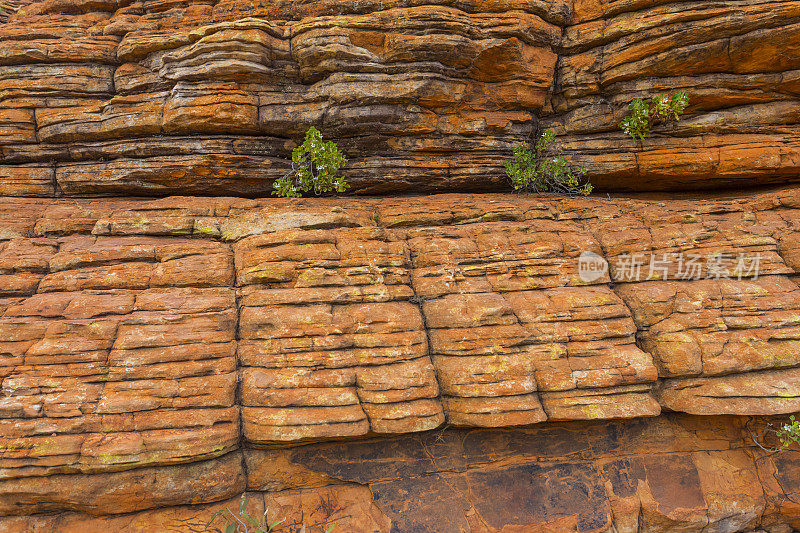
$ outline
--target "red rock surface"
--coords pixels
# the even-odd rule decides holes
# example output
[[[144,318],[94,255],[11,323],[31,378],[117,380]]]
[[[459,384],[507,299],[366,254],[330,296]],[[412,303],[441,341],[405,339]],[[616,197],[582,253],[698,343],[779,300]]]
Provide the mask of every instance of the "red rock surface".
[[[275,531],[292,533],[306,523],[308,531],[322,531],[335,523],[335,530],[358,532],[422,531],[550,531],[757,531],[790,532],[800,524],[798,473],[800,464],[798,451],[769,456],[753,448],[742,417],[699,417],[671,414],[659,417],[624,421],[565,423],[522,429],[452,429],[380,439],[314,444],[292,448],[246,451],[244,464],[235,453],[232,462],[246,470],[249,513],[259,516],[266,510],[270,520],[286,519]],[[143,469],[135,496],[127,483],[135,482],[128,473],[62,477],[56,481],[89,494],[101,484],[119,487],[113,499],[99,498],[89,507],[85,499],[72,503],[71,510],[58,515],[0,516],[0,526],[6,531],[59,531],[65,533],[91,533],[109,531],[201,531],[215,510],[238,508],[239,496],[200,505],[184,493],[206,489],[209,500],[218,498],[219,481],[242,480],[220,463],[208,464],[218,475],[211,479],[198,476],[197,467],[182,467],[186,483],[175,490],[172,502],[164,502],[157,490],[170,474]],[[131,514],[107,515],[127,495]],[[221,531],[226,522],[219,518],[209,530]]]
[[[312,124],[337,141],[350,158],[346,173],[356,193],[495,190],[506,185],[501,165],[515,145],[527,139],[536,124],[554,128],[573,159],[586,165],[595,184],[604,189],[657,190],[717,189],[725,187],[797,181],[800,158],[797,128],[800,57],[797,42],[800,3],[795,1],[719,3],[645,0],[635,2],[480,0],[397,1],[107,0],[9,0],[0,4],[0,72],[0,196],[168,195],[173,194],[259,196],[270,193],[272,181],[287,172],[289,152]],[[655,136],[640,144],[626,137],[617,126],[632,98],[685,89],[692,102],[683,121],[657,130]]]
[[[797,26],[800,4],[791,1],[726,3],[690,2],[575,0],[573,16],[563,35],[561,60],[556,76],[555,116],[546,120],[563,138],[576,158],[592,168],[595,184],[617,190],[684,190],[688,188],[714,189],[756,184],[761,185],[796,179],[800,155],[798,140],[798,70],[800,63]],[[685,89],[691,102],[686,115],[679,123],[659,127],[654,137],[639,144],[617,129],[631,99]]]
[[[800,529],[800,455],[796,448],[771,455],[752,436],[800,411],[800,209],[798,125],[800,2],[481,0],[0,0],[0,532],[202,531],[214,511],[231,507],[246,493],[251,513],[285,520],[276,531],[398,532],[789,532]],[[497,194],[506,185],[501,166],[512,148],[539,128],[554,128],[571,159],[587,166],[594,185],[615,195],[584,199]],[[350,159],[344,173],[361,198],[269,199],[273,180],[287,172],[289,153],[312,124],[339,143]],[[633,143],[617,127],[631,98],[685,89],[692,103],[680,123],[656,127],[653,138]],[[605,259],[610,269],[589,281],[578,275],[583,251]],[[758,272],[735,261],[759,257]],[[689,264],[700,279],[680,279]],[[398,198],[386,194],[454,192]],[[618,196],[619,191],[652,191],[647,195]]]
[[[156,200],[2,199],[0,217],[0,373],[3,394],[0,400],[0,513],[8,529],[110,527],[185,531],[174,522],[198,520],[246,488],[273,511],[317,523],[339,519],[347,531],[410,531],[432,521],[484,532],[516,527],[588,531],[627,530],[643,520],[651,530],[721,528],[738,532],[778,524],[799,525],[800,510],[787,498],[799,490],[796,453],[763,458],[747,433],[748,416],[785,416],[800,410],[797,232],[800,216],[800,188],[706,198],[557,199],[522,195],[447,195],[393,199],[256,199],[176,197]],[[621,265],[624,254],[701,255],[703,280],[680,280],[670,270],[629,280]],[[740,253],[761,256],[759,275],[714,279],[709,258]],[[578,256],[588,250],[608,259],[612,271],[588,283],[578,275]],[[307,444],[330,439],[381,437],[370,444]],[[550,423],[525,430],[454,429],[528,425]],[[510,502],[496,508],[491,495],[500,489]],[[28,517],[45,511],[58,517]]]

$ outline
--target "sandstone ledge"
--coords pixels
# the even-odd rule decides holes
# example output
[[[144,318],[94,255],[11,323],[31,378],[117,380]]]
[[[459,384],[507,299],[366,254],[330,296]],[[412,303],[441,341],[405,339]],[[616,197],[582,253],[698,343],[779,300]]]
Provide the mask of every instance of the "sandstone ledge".
[[[800,411],[800,375],[797,230],[800,219],[800,187],[718,197],[570,199],[514,195],[449,195],[387,199],[280,199],[191,198],[90,200],[1,198],[0,203],[0,354],[2,449],[0,456],[0,515],[74,510],[99,515],[133,512],[163,506],[206,503],[234,496],[243,489],[245,464],[251,477],[279,459],[258,460],[310,441],[417,433],[449,427],[527,426],[544,422],[653,417],[667,410],[701,415],[782,415]],[[676,262],[681,254],[698,256],[706,270],[715,256],[759,255],[760,275],[749,272],[740,279],[677,280],[669,268],[631,280],[620,259],[637,252]],[[588,283],[578,276],[578,257],[587,249],[608,259],[611,271]],[[287,475],[280,468],[258,482],[248,481],[250,490],[295,490],[272,478]],[[345,497],[370,517],[378,511],[356,491]],[[102,495],[88,503],[75,497],[74,482]],[[142,490],[140,478],[171,490]],[[204,489],[217,472],[221,477],[212,490]],[[374,527],[384,528],[386,518],[377,513]]]
[[[54,476],[49,488],[61,483],[88,497],[73,500],[67,513],[0,517],[0,527],[5,531],[54,531],[78,533],[169,531],[180,532],[202,531],[215,509],[237,509],[245,475],[250,514],[260,515],[267,509],[270,520],[287,519],[276,531],[296,532],[304,522],[310,531],[324,531],[330,523],[347,532],[468,531],[602,532],[739,531],[789,532],[800,525],[800,475],[800,452],[767,455],[753,447],[745,427],[754,420],[737,417],[697,417],[673,414],[638,420],[554,424],[524,429],[451,429],[381,439],[317,444],[274,450],[246,450],[244,463],[237,451],[226,461],[170,469],[183,480],[166,500],[163,488],[170,480],[169,468],[148,468],[129,473],[88,476]],[[39,480],[35,494],[11,492],[22,485],[0,484],[0,503],[14,497],[19,504],[42,506],[44,481]],[[220,502],[200,504],[198,494]],[[211,531],[220,531],[226,522],[218,519]],[[115,515],[123,508],[133,512]],[[239,474],[230,468],[239,465]]]
[[[554,128],[573,159],[589,168],[593,183],[606,190],[695,190],[797,182],[800,165],[800,45],[800,2],[742,0],[726,4],[697,0],[665,1],[463,0],[328,0],[324,1],[220,0],[116,1],[7,0],[0,4],[0,196],[224,195],[261,196],[270,193],[273,180],[288,171],[290,151],[312,124],[339,143],[350,159],[346,172],[356,194],[490,191],[507,186],[502,167],[515,145],[526,140],[538,126]],[[638,144],[617,128],[632,98],[685,89],[692,103],[680,123],[657,127],[654,136]]]

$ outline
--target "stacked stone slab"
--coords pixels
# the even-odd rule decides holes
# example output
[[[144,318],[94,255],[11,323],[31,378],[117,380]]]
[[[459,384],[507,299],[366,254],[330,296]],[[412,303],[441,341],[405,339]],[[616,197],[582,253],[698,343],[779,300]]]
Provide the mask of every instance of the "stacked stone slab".
[[[620,419],[640,421],[596,426],[636,432],[703,422],[673,412],[697,415],[778,416],[800,411],[800,289],[796,283],[800,188],[706,200],[554,199],[503,195],[451,195],[397,199],[252,200],[228,198],[171,198],[160,200],[4,199],[0,235],[2,368],[2,436],[0,516],[73,511],[97,515],[144,512],[138,520],[173,520],[154,508],[219,501],[249,490],[279,498],[288,489],[316,499],[323,486],[358,482],[373,492],[350,489],[327,496],[357,509],[378,531],[402,523],[400,486],[422,472],[390,454],[380,460],[355,443],[340,446],[336,461],[376,462],[375,473],[346,474],[316,457],[307,442],[420,433],[445,461],[457,461],[463,452],[442,443],[458,438],[446,427],[487,428],[570,421],[569,431],[591,431],[590,421]],[[693,254],[706,258],[734,252],[761,256],[760,272],[737,278],[682,280],[673,271],[628,280],[618,259],[641,250],[658,255]],[[724,520],[709,507],[718,487],[688,480],[706,507],[640,519],[634,515],[658,495],[615,488],[607,494],[602,478],[582,480],[607,507],[604,521],[632,520],[698,527],[699,522]],[[723,446],[754,477],[773,467],[783,476],[797,468],[792,451],[780,456],[781,466],[766,466],[749,436],[764,419],[729,418],[714,422],[705,439],[731,440]],[[790,502],[763,479],[741,524],[796,523]],[[714,466],[725,454],[687,447],[683,467],[689,477],[723,475]],[[585,250],[608,259],[610,272],[588,283],[579,276],[578,257]],[[514,513],[484,516],[485,510],[474,517],[490,524],[515,524]],[[516,433],[472,432],[475,439],[526,439]],[[435,483],[472,484],[474,466],[462,465],[466,478]],[[611,513],[619,489],[627,495],[621,516]],[[505,485],[511,473],[498,466],[489,473]],[[720,510],[739,501],[740,493],[725,492]],[[652,478],[650,491],[663,491],[668,478]],[[549,513],[528,515],[525,524],[544,522]],[[481,502],[487,492],[477,487],[467,501]],[[567,486],[574,475],[553,464]],[[781,485],[790,493],[799,490],[796,478]],[[396,472],[388,489],[381,468]],[[535,478],[539,467],[519,466]],[[663,421],[642,422],[663,412]],[[87,491],[99,499],[77,497]]]
[[[557,70],[553,110],[556,115],[547,121],[564,139],[576,159],[592,167],[596,184],[614,189],[647,190],[715,189],[795,180],[799,164],[798,124],[800,69],[799,37],[800,5],[794,2],[735,2],[724,4],[708,2],[615,1],[575,0],[572,20],[563,33],[561,60]],[[688,113],[680,122],[660,127],[655,136],[642,142],[628,138],[617,128],[631,99],[682,90],[691,98]]]
[[[14,532],[202,531],[214,511],[236,507],[246,494],[250,512],[283,521],[278,531],[438,531],[750,531],[787,533],[800,526],[800,455],[795,449],[773,454],[756,445],[757,435],[800,411],[800,209],[798,125],[800,1],[520,0],[0,0],[0,530]],[[574,199],[497,193],[508,186],[501,167],[513,147],[550,127],[567,153],[602,191],[671,191],[670,195]],[[289,170],[289,155],[313,125],[347,152],[346,178],[362,198],[268,199],[273,180]],[[656,127],[653,137],[636,143],[617,129],[631,98],[684,89],[692,102],[681,122]],[[758,267],[729,276],[710,274],[720,258],[758,258]],[[592,278],[580,277],[581,256],[589,251],[610,267]],[[697,257],[698,279],[679,276],[686,257]],[[452,193],[397,198],[398,193]],[[634,274],[631,258],[645,261]]]
[[[82,0],[6,2],[9,19],[0,28],[0,194],[15,196],[220,194],[254,196],[270,194],[272,181],[287,172],[290,151],[312,124],[337,141],[349,156],[348,176],[356,193],[491,190],[506,186],[502,165],[513,147],[544,127],[554,128],[568,153],[587,167],[596,186],[607,189],[654,190],[704,189],[796,181],[800,151],[797,136],[800,3],[794,1],[714,3],[692,1],[582,2],[504,0],[280,2],[228,0]],[[626,137],[617,126],[631,99],[685,89],[692,104],[679,124],[658,127],[654,137],[641,143]]]

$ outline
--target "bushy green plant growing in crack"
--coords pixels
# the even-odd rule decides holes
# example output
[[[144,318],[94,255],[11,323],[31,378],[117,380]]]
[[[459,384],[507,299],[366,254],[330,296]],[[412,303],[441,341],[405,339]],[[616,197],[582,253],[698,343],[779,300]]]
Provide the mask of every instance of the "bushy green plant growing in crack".
[[[563,155],[559,146],[555,144],[555,133],[551,130],[546,130],[536,141],[532,147],[529,143],[520,143],[514,150],[514,157],[504,163],[505,171],[515,190],[526,190],[539,193],[553,193],[571,195],[589,195],[594,189],[585,177],[587,170],[583,167],[573,165],[567,157]]]
[[[305,193],[312,192],[317,195],[333,192],[343,192],[350,188],[342,176],[337,174],[346,161],[345,157],[333,141],[324,141],[321,133],[313,125],[307,132],[303,143],[292,151],[292,170],[288,173],[274,182],[273,187],[273,195],[284,197],[300,197]]]
[[[623,132],[635,139],[643,140],[652,135],[652,128],[655,124],[671,121],[677,121],[688,105],[689,101],[687,94],[683,90],[672,94],[662,94],[647,100],[639,98],[632,100],[628,107],[630,112],[619,125]]]

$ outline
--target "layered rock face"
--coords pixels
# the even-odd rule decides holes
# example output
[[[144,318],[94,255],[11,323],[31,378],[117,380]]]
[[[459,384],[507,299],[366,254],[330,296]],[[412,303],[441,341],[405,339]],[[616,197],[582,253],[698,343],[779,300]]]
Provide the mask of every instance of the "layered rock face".
[[[490,188],[498,181],[501,156],[527,135],[534,112],[543,108],[553,83],[557,48],[568,11],[566,5],[522,2],[445,4],[336,2],[145,2],[34,3],[21,9],[0,30],[0,61],[5,131],[3,136],[4,194],[66,195],[129,194],[160,195],[175,193],[258,195],[270,192],[272,180],[286,173],[292,144],[313,124],[337,140],[350,156],[349,175],[360,192]],[[32,27],[38,38],[28,39]]]
[[[716,199],[549,199],[504,195],[452,195],[398,199],[258,200],[180,197],[157,200],[2,199],[1,228],[2,435],[0,521],[7,530],[191,530],[227,500],[249,490],[252,504],[288,519],[285,532],[304,522],[321,530],[331,522],[345,531],[649,530],[738,531],[800,527],[800,456],[794,451],[766,455],[751,439],[771,414],[777,422],[800,410],[799,187]],[[679,255],[699,257],[699,279],[684,279],[668,267],[634,277],[623,257],[652,253],[667,265],[680,264]],[[580,274],[580,256],[586,251],[607,259],[611,269],[588,280]],[[714,258],[759,257],[759,268],[721,274]],[[530,429],[487,429],[523,425]]]
[[[276,531],[416,532],[675,531],[787,533],[800,528],[800,451],[768,452],[758,434],[800,411],[800,210],[798,122],[800,2],[476,0],[0,0],[0,530],[14,532],[203,531],[214,511],[237,508],[244,494],[251,514],[283,521]],[[588,167],[593,183],[615,196],[579,199],[498,194],[505,182],[501,165],[515,145],[545,128],[554,129],[570,158]],[[347,152],[346,176],[356,194],[452,192],[425,197],[269,199],[273,180],[287,173],[290,151],[313,125]],[[639,144],[616,127],[632,98],[685,89],[692,101],[685,117]],[[618,191],[673,191],[667,196],[618,195]],[[692,189],[718,189],[690,197]]]
[[[336,523],[334,530],[360,532],[389,531],[772,531],[791,532],[786,516],[797,516],[799,453],[753,456],[742,418],[710,418],[671,414],[653,419],[583,423],[564,423],[524,429],[461,429],[369,440],[324,443],[272,450],[246,450],[248,512],[257,517],[266,511],[270,520],[285,520],[276,531],[297,531],[306,523],[307,530],[322,531]],[[239,497],[199,506],[198,491],[226,490],[231,496],[245,484],[234,468],[241,465],[238,452],[228,462],[210,462],[202,467],[165,467],[96,476],[95,484],[87,483],[87,477],[61,476],[57,482],[72,484],[94,499],[91,511],[102,514],[114,509],[180,504],[121,515],[91,516],[75,511],[52,515],[0,517],[0,523],[6,531],[100,532],[105,531],[202,531],[215,510],[238,509]],[[101,497],[103,483],[114,486],[116,501]],[[86,500],[76,498],[71,508],[86,510]],[[209,531],[221,531],[226,522],[219,520]],[[168,498],[162,489],[167,483],[175,483]]]
[[[798,96],[800,89],[799,5],[794,2],[707,2],[615,1],[575,0],[572,20],[564,33],[554,99],[555,117],[547,120],[564,138],[577,159],[591,167],[597,185],[634,190],[677,190],[773,183],[797,178],[800,159],[798,140]],[[662,129],[660,134],[639,144],[618,132],[618,126],[630,99],[685,89],[691,100],[687,118]]]
[[[640,1],[634,2],[559,1],[278,1],[205,0],[6,2],[0,10],[10,16],[0,29],[0,194],[18,196],[221,194],[256,196],[270,193],[272,180],[287,172],[289,152],[312,124],[339,143],[350,158],[347,173],[357,193],[492,190],[505,183],[501,166],[514,146],[542,127],[553,127],[576,162],[585,163],[596,186],[607,189],[680,190],[795,181],[798,174],[800,153],[797,137],[800,4],[794,1],[717,3]],[[685,120],[640,144],[628,139],[617,127],[631,98],[684,89],[692,102]]]

